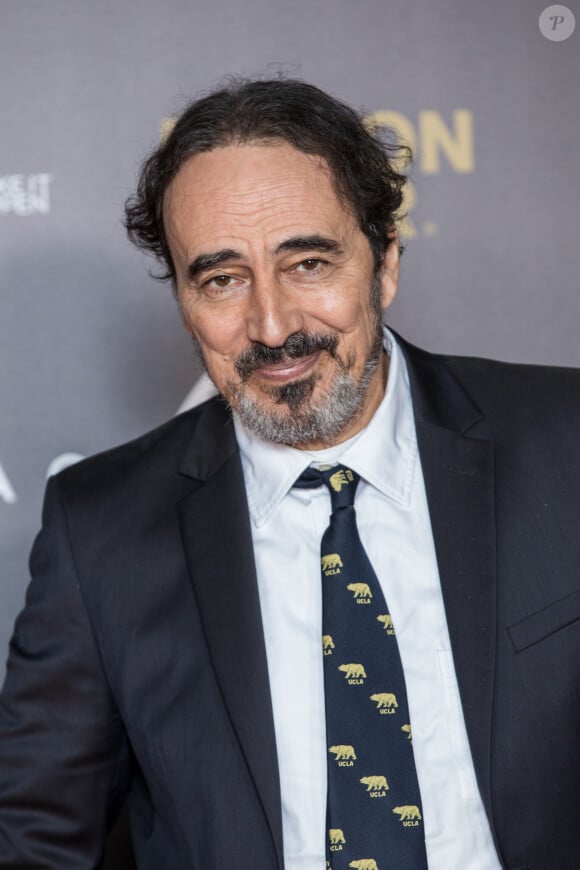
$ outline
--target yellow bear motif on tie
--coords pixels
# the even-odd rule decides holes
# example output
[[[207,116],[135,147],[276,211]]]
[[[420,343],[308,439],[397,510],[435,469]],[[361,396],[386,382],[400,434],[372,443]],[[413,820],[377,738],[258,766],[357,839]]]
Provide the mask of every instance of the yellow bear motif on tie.
[[[404,805],[393,808],[392,812],[398,815],[401,821],[403,822],[415,820],[421,820],[422,818],[419,808],[414,805]]]
[[[368,584],[363,582],[354,582],[347,585],[347,590],[353,592],[354,599],[361,602],[369,602],[372,598],[372,592]]]
[[[361,784],[367,785],[367,792],[376,792],[389,790],[389,788],[386,777],[382,775],[363,776],[360,780]]]
[[[395,633],[392,618],[390,614],[381,614],[376,617],[379,622],[381,623],[388,634],[392,635]]]
[[[340,492],[342,488],[352,482],[354,478],[353,471],[341,469],[329,477],[329,482],[333,490],[337,492]]]
[[[328,835],[330,838],[330,846],[338,846],[342,843],[346,843],[344,836],[344,834],[340,828],[331,828],[328,833]]]
[[[346,663],[338,666],[338,670],[345,674],[345,678],[348,681],[356,680],[362,682],[367,676],[364,666],[358,663]]]
[[[356,760],[357,757],[353,745],[335,745],[328,748],[330,752],[335,755],[335,759],[339,762],[349,760]]]
[[[325,576],[330,576],[333,574],[339,574],[342,567],[344,567],[340,554],[336,553],[332,553],[321,556],[321,567]]]
[[[379,869],[375,860],[371,858],[360,859],[351,861],[348,866],[357,870],[379,870]]]
[[[322,638],[323,655],[332,655],[332,650],[335,649],[335,645],[333,639],[331,635],[323,635]]]
[[[391,693],[375,693],[370,696],[370,700],[377,702],[377,709],[393,707],[398,707],[398,702],[397,702],[395,694]]]

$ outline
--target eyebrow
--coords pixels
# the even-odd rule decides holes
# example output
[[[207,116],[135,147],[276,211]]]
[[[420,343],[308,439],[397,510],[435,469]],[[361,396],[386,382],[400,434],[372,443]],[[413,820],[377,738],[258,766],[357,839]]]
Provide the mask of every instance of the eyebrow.
[[[223,249],[209,253],[203,253],[196,257],[188,267],[187,273],[190,280],[194,280],[202,273],[210,269],[235,260],[244,259],[240,252],[230,249]]]
[[[273,251],[274,255],[295,251],[318,251],[328,253],[342,253],[342,249],[338,242],[330,238],[315,234],[307,236],[296,236],[283,241]],[[188,267],[187,272],[189,280],[195,280],[199,275],[208,270],[230,262],[234,260],[242,260],[246,259],[241,253],[233,249],[226,248],[217,251],[199,254]]]
[[[338,242],[330,238],[315,234],[308,236],[301,236],[293,237],[282,242],[278,245],[274,252],[276,254],[295,251],[304,251],[315,250],[328,253],[342,253],[342,250]]]

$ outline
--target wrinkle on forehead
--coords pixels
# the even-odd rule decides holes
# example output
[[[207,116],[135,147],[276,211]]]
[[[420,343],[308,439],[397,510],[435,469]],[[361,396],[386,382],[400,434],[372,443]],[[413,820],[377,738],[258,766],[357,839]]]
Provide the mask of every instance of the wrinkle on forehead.
[[[224,217],[229,218],[241,227],[254,228],[261,224],[267,225],[271,230],[276,231],[278,222],[285,228],[304,200],[304,191],[291,182],[281,180],[273,182],[263,180],[262,182],[233,191],[229,191],[223,206],[223,210],[218,220],[221,224]],[[211,191],[208,196],[212,198]]]
[[[210,203],[217,197],[228,199],[235,211],[250,211],[263,205],[270,206],[273,201],[279,198],[299,198],[304,189],[317,188],[321,193],[334,192],[333,180],[329,169],[324,160],[318,156],[305,154],[286,143],[277,144],[228,146],[193,156],[183,164],[166,191],[165,206],[169,215],[177,208],[186,203],[195,203],[203,200]]]

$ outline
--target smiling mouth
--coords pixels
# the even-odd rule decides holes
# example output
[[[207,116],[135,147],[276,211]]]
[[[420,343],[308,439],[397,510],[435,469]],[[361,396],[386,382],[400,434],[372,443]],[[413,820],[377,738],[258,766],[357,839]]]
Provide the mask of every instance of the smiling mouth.
[[[309,374],[311,370],[319,358],[321,351],[318,350],[308,355],[295,359],[289,359],[276,363],[265,363],[254,368],[254,374],[260,378],[273,384],[279,384],[294,380]]]

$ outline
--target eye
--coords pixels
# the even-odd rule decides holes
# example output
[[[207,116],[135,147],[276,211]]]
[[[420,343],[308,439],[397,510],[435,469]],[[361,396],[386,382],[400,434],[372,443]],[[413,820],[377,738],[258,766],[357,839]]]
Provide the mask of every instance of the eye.
[[[318,258],[309,258],[297,264],[297,269],[304,271],[311,272],[315,271],[324,261]]]
[[[207,279],[202,283],[202,288],[207,295],[218,297],[216,296],[228,295],[235,290],[238,282],[234,276],[226,274],[219,274]]]
[[[228,275],[217,275],[205,282],[206,286],[209,285],[213,285],[219,288],[224,288],[228,287],[232,280],[232,276]]]
[[[207,298],[216,299],[224,299],[231,298],[233,294],[237,294],[243,285],[238,276],[227,274],[218,274],[204,280],[201,285],[201,290]]]

